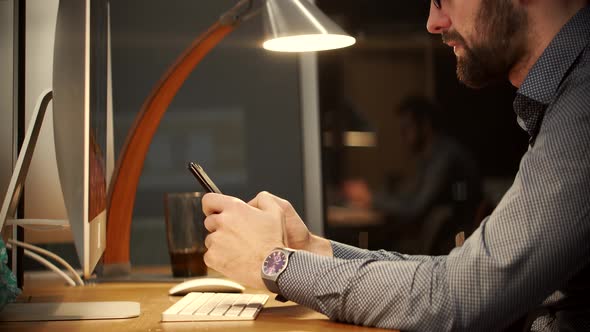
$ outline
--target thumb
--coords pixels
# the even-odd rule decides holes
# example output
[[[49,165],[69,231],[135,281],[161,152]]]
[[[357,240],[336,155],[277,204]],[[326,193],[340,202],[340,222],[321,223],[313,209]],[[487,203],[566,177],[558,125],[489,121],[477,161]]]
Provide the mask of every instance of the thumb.
[[[274,196],[267,192],[260,192],[253,201],[256,201],[252,205],[263,211],[271,213],[279,218],[280,225],[281,239],[283,244],[287,243],[286,233],[285,216],[283,210],[279,204],[276,200]]]
[[[249,204],[252,206],[264,211],[274,212],[278,212],[278,213],[282,212],[280,205],[276,202],[275,198],[270,193],[266,192],[260,192]]]

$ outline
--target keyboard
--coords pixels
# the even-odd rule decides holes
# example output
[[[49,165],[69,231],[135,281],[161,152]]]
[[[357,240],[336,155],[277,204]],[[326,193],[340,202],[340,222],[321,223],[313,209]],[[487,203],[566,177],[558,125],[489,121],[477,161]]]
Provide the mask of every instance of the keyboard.
[[[177,302],[162,313],[162,322],[185,321],[220,321],[243,320],[254,320],[268,299],[268,295],[264,294],[219,293],[203,292],[193,292],[187,294]]]

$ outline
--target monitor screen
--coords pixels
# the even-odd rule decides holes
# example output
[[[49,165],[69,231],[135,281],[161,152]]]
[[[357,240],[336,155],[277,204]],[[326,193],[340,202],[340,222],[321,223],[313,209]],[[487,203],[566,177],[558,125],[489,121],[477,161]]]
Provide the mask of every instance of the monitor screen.
[[[106,208],[106,170],[105,153],[106,149],[107,97],[107,75],[108,43],[107,36],[108,30],[107,26],[108,22],[107,0],[91,0],[90,5],[90,82],[89,136],[90,144],[88,151],[89,155],[89,184],[88,189],[89,202],[88,221],[90,222],[99,216]]]

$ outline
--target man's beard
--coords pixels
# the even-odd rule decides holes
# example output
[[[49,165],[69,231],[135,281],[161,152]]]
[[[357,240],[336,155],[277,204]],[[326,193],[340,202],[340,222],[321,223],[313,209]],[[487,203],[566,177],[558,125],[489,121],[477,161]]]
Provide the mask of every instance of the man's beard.
[[[476,19],[476,35],[481,38],[479,42],[475,42],[472,47],[467,46],[465,39],[455,30],[442,34],[444,43],[455,42],[462,46],[464,50],[464,56],[457,56],[457,76],[459,80],[469,87],[478,88],[507,79],[511,69],[517,62],[523,58],[525,51],[525,40],[528,24],[526,12],[522,9],[515,8],[511,0],[484,0],[480,11]]]

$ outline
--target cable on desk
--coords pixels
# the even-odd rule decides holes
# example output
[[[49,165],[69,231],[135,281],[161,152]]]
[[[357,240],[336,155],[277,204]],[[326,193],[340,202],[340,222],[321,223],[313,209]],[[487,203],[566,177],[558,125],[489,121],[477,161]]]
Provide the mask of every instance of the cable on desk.
[[[72,278],[71,278],[65,273],[57,267],[52,263],[41,256],[27,249],[24,249],[24,254],[40,263],[56,273],[66,280],[67,283],[71,286],[76,286],[76,284]],[[12,249],[12,245],[10,243],[6,245],[8,249]]]
[[[69,271],[73,274],[74,278],[78,284],[78,285],[83,286],[84,282],[70,264],[69,264],[63,259],[57,255],[49,251],[39,247],[26,243],[18,241],[11,239],[7,242],[15,246],[20,246],[30,250],[50,257],[54,259],[65,267]]]

